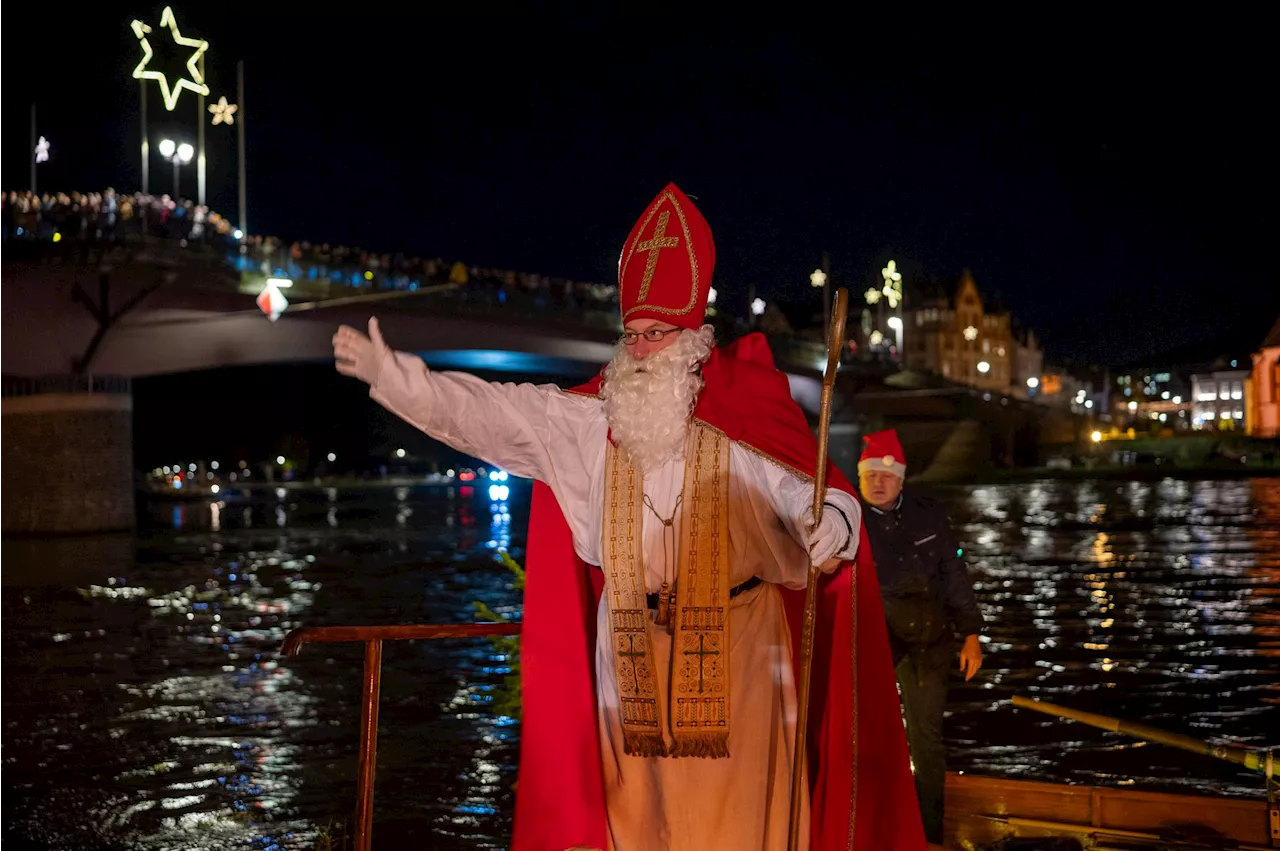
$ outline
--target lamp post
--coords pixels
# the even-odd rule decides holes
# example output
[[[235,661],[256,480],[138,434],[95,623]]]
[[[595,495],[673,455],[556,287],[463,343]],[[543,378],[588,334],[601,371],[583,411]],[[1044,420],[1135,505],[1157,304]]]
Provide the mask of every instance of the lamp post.
[[[896,339],[896,351],[898,360],[903,362],[903,322],[901,316],[891,316],[887,321],[887,325],[895,331]]]
[[[176,202],[180,194],[180,166],[190,163],[195,153],[193,146],[187,142],[179,144],[170,139],[163,139],[159,144],[158,148],[162,157],[171,161],[173,165],[174,185],[174,197]]]

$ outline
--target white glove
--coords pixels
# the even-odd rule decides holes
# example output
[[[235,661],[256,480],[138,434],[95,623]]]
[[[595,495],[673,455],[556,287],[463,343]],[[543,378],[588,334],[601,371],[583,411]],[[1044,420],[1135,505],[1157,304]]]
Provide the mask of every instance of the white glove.
[[[845,550],[851,542],[849,526],[839,511],[827,504],[823,510],[821,522],[817,528],[813,529],[813,513],[811,507],[806,510],[806,521],[805,528],[809,530],[809,543],[808,550],[811,564],[819,568],[826,573],[833,572],[840,563],[833,558],[836,554]]]
[[[376,318],[370,318],[368,325],[369,334],[366,335],[346,325],[341,326],[332,338],[337,371],[341,374],[354,377],[372,386],[376,383],[383,361],[390,350],[383,340]]]

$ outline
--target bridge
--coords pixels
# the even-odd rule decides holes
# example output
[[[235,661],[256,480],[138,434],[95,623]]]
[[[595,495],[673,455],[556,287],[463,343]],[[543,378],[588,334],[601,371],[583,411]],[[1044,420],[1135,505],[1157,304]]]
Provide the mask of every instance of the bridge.
[[[113,454],[128,444],[128,391],[104,408],[101,376],[130,379],[232,366],[330,360],[332,331],[341,323],[361,327],[375,313],[391,346],[419,354],[432,367],[518,374],[569,383],[587,378],[609,359],[620,329],[615,287],[441,261],[243,236],[217,215],[161,197],[121,196],[107,216],[103,197],[67,197],[45,209],[23,208],[9,192],[4,209],[2,352],[5,378],[4,456],[6,492],[16,493],[23,458],[56,448],[74,469],[73,447],[93,445],[104,427],[117,432]],[[860,432],[890,425],[898,428],[916,469],[927,478],[962,478],[986,467],[1034,461],[1043,444],[1077,444],[1087,432],[1087,422],[1058,409],[961,386],[887,362],[867,362],[849,356],[839,370],[831,445],[833,460],[850,474],[856,467]],[[817,414],[825,346],[812,335],[771,336],[777,364],[790,378],[793,395],[810,416]],[[274,322],[254,302],[274,279],[290,305]],[[723,341],[750,330],[750,320],[721,312],[709,318]],[[4,530],[35,530],[48,521],[12,515],[12,499],[6,501]],[[87,522],[93,512],[80,505],[53,525]],[[132,499],[110,511],[113,524],[132,514]]]

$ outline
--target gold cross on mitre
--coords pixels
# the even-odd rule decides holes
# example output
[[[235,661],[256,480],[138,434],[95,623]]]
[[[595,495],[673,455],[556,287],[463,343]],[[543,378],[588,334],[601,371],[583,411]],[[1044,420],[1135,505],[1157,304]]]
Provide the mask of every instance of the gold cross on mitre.
[[[665,236],[666,228],[670,219],[670,210],[665,210],[660,213],[652,238],[637,242],[636,251],[648,252],[647,260],[637,301],[642,303],[647,296],[658,262],[661,249],[679,247],[679,236]]]

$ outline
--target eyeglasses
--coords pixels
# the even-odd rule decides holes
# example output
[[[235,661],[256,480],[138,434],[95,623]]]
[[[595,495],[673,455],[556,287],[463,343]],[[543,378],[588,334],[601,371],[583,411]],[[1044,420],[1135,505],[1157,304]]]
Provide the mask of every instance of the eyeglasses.
[[[667,335],[681,331],[681,328],[661,329],[652,328],[641,332],[626,332],[622,335],[621,340],[625,346],[630,346],[635,345],[642,336],[647,342],[656,343],[662,341]]]

